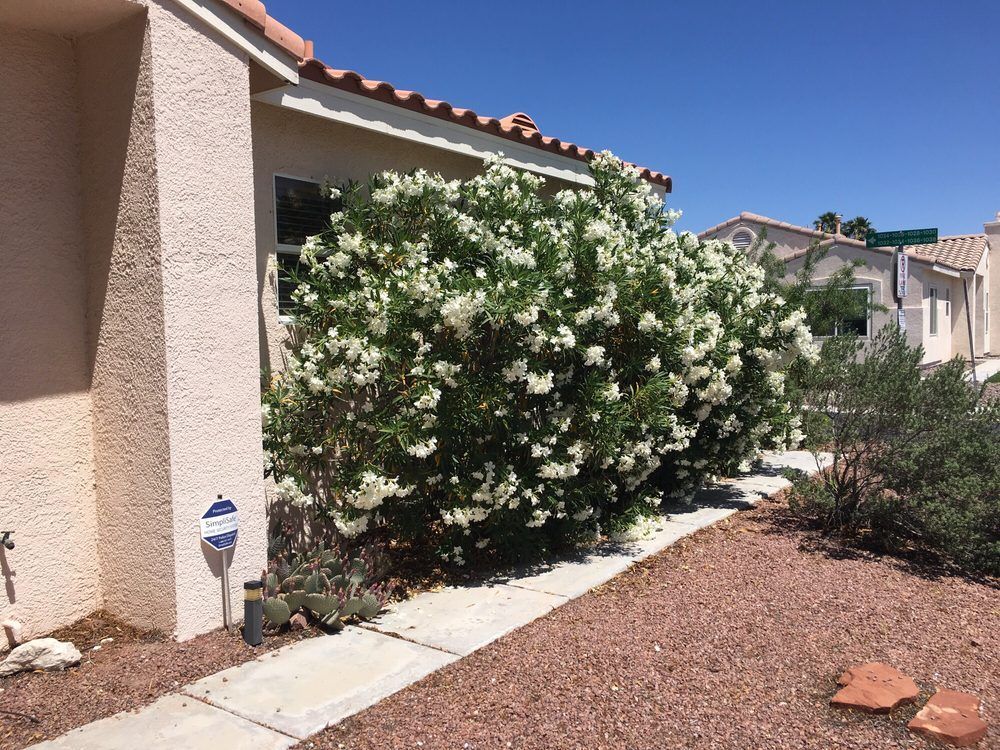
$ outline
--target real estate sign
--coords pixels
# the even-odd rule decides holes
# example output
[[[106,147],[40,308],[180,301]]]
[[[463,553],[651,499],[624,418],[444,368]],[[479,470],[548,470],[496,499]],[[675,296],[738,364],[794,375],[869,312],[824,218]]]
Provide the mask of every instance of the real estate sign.
[[[929,244],[938,242],[938,228],[926,228],[924,229],[914,229],[885,232],[871,232],[866,237],[866,244],[867,248],[894,247],[905,245]]]

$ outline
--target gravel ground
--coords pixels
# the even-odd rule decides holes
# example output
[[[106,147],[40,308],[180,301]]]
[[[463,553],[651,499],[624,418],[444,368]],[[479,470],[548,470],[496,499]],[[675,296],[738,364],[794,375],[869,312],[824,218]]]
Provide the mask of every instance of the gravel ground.
[[[983,718],[993,727],[979,748],[1000,748],[1000,591],[995,584],[918,574],[893,561],[825,548],[812,533],[796,528],[778,503],[769,503],[696,535],[637,566],[598,589],[300,745],[297,749],[490,748],[621,750],[680,748],[786,749],[929,748],[935,745],[911,735],[904,726],[936,686],[974,692],[983,699]],[[883,660],[911,675],[923,692],[917,705],[901,708],[888,717],[839,712],[828,705],[840,673],[852,664]]]
[[[263,645],[255,649],[245,646],[239,633],[231,635],[220,629],[179,644],[156,633],[138,631],[101,611],[49,635],[74,643],[83,655],[81,666],[57,673],[24,673],[0,679],[0,749],[14,750],[57,736],[73,728],[122,711],[136,709],[167,693],[174,692],[182,685],[254,658],[262,653],[315,633],[309,630],[266,637]],[[115,639],[95,652],[91,649],[107,637]]]

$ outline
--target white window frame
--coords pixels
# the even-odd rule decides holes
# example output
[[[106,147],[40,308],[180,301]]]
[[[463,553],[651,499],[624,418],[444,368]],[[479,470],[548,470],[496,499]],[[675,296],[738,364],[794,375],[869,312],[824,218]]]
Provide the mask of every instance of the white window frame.
[[[865,334],[858,338],[870,339],[872,335],[872,309],[874,297],[874,291],[873,284],[855,284],[848,288],[852,291],[857,290],[862,290],[867,292],[866,317],[866,327]],[[839,324],[835,324],[834,329],[833,336],[840,335]],[[822,291],[820,287],[815,287],[806,290],[807,293]],[[814,335],[813,339],[823,340],[833,337]]]
[[[272,227],[275,249],[275,277],[274,288],[275,302],[279,323],[283,325],[294,325],[296,316],[281,313],[280,309],[279,282],[278,277],[279,271],[277,263],[279,254],[301,256],[302,245],[279,243],[277,240],[278,236],[277,223],[277,198],[276,179],[280,177],[323,186],[324,182],[310,177],[304,177],[288,173],[274,172],[271,179],[272,195],[271,203],[273,218]]]

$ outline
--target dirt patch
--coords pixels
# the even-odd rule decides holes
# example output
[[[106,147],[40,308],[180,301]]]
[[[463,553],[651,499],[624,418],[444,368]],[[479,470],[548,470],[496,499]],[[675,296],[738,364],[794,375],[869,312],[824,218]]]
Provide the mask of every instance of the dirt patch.
[[[983,717],[992,727],[980,748],[1000,746],[1000,593],[994,584],[941,575],[921,575],[911,566],[871,555],[834,555],[809,532],[796,526],[781,505],[771,502],[698,534],[640,564],[605,585],[298,746],[328,750],[378,750],[405,748],[648,750],[674,748],[753,750],[891,748],[933,748],[936,744],[908,733],[906,724],[937,686],[966,691],[983,698]],[[829,702],[846,667],[872,661],[885,661],[912,677],[922,692],[917,702],[882,717],[832,709]]]
[[[230,634],[220,629],[179,644],[158,633],[138,630],[103,612],[97,612],[67,627],[51,633],[52,637],[73,642],[83,654],[81,664],[62,673],[24,673],[0,679],[0,749],[14,750],[60,735],[73,728],[123,711],[137,709],[189,682],[250,660],[270,650],[317,633],[310,630],[266,637],[262,647],[249,648],[238,633]]]

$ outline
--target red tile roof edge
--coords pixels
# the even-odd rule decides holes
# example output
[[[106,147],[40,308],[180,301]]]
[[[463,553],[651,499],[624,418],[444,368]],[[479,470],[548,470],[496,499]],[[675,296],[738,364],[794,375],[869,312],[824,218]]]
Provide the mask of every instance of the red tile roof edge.
[[[587,162],[595,155],[594,151],[556,138],[543,136],[532,119],[521,111],[500,119],[481,116],[471,110],[456,107],[445,101],[429,99],[417,92],[398,89],[386,82],[370,80],[353,71],[334,69],[313,57],[313,42],[304,39],[267,14],[265,4],[259,0],[219,0],[242,16],[248,24],[263,32],[265,37],[299,60],[300,75],[308,79],[444,120],[452,122],[563,156]],[[672,189],[672,177],[636,164],[642,179],[662,187],[669,193]]]
[[[834,244],[871,250],[885,254],[894,253],[894,248],[868,248],[865,242],[839,234],[831,234],[745,211],[739,215],[701,232],[697,235],[699,239],[704,239],[734,225],[744,222],[755,223],[801,234],[821,240],[821,244]],[[922,245],[907,245],[904,249],[905,254],[914,260],[933,265],[938,265],[959,271],[976,270],[966,264],[925,251],[921,251]],[[944,242],[952,240],[983,237],[985,243],[985,235],[973,233],[966,235],[940,236],[938,243],[926,247],[936,247]],[[782,259],[787,262],[803,257],[807,251],[797,251]]]

